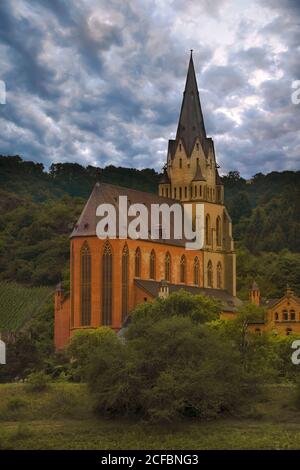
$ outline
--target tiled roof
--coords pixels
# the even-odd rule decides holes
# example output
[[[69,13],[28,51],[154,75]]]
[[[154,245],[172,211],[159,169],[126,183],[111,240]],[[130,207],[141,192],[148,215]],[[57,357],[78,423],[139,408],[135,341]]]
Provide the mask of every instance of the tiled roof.
[[[182,289],[194,295],[200,294],[215,298],[220,301],[223,305],[223,311],[233,312],[237,311],[237,308],[242,305],[242,301],[228,293],[226,290],[209,288],[203,288],[195,286],[191,286],[179,284],[169,284],[169,294],[173,293]],[[147,292],[153,297],[157,297],[158,295],[160,283],[159,281],[151,280],[147,280],[135,279],[134,281],[136,286],[141,288]]]
[[[180,202],[172,199],[158,196],[154,194],[104,183],[96,183],[96,184],[90,196],[70,237],[95,236],[97,223],[101,219],[96,216],[96,210],[99,205],[105,203],[111,204],[115,207],[117,215],[117,238],[119,233],[118,218],[118,206],[119,196],[127,196],[128,200],[128,204],[142,203],[147,207],[149,215],[148,225],[150,230],[150,214],[151,204],[162,204],[164,203],[170,206],[176,203],[180,204]],[[183,238],[179,240],[172,238],[174,233],[173,226],[173,217],[171,217],[171,224],[170,230],[171,238],[168,240],[161,238],[157,240],[150,240],[154,242],[162,243],[167,245],[184,246],[187,240]],[[128,224],[133,217],[128,217]],[[149,233],[149,241],[150,239],[150,232]]]

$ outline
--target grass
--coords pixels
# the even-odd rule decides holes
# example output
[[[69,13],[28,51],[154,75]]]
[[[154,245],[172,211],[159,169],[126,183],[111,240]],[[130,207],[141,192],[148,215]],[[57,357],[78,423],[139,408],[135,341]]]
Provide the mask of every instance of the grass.
[[[300,411],[294,407],[295,388],[291,385],[269,386],[265,400],[249,410],[245,410],[241,419],[227,418],[209,422],[184,421],[169,425],[151,425],[144,422],[125,419],[98,419],[93,415],[91,403],[84,384],[52,383],[49,389],[39,393],[29,391],[23,384],[0,384],[0,449],[99,449],[103,450],[130,449],[259,449],[300,449]]]

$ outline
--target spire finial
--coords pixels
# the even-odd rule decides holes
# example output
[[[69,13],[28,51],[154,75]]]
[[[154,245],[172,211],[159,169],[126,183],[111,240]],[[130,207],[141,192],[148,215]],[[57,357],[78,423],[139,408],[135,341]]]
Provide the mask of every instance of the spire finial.
[[[192,59],[193,50],[192,48],[190,51],[190,55]]]

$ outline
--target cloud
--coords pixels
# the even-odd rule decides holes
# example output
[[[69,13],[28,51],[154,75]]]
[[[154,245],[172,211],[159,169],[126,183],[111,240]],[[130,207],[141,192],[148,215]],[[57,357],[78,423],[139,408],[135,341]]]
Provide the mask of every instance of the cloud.
[[[0,57],[2,65],[0,79],[7,83],[7,104],[0,107],[0,152],[4,154],[20,154],[25,158],[43,162],[47,167],[54,161],[68,161],[103,166],[110,164],[161,169],[166,159],[167,142],[176,132],[190,49],[194,49],[194,58],[207,132],[214,138],[216,151],[222,173],[235,168],[248,177],[259,171],[299,168],[300,132],[300,106],[291,105],[291,82],[300,78],[300,10],[298,1],[258,0],[246,6],[242,0],[197,1],[193,0],[127,0],[123,2],[116,0],[14,0],[14,2],[0,2]]]

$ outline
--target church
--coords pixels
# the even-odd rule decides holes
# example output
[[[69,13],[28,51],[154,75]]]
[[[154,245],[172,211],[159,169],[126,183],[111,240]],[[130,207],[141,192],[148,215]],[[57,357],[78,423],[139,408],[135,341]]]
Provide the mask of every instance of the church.
[[[191,53],[177,130],[175,139],[169,140],[167,154],[167,160],[157,194],[135,190],[99,182],[95,186],[70,237],[70,294],[65,296],[62,288],[58,285],[55,296],[55,345],[58,350],[66,345],[73,332],[79,329],[108,326],[116,331],[120,330],[137,304],[153,300],[158,296],[164,296],[183,288],[193,294],[201,294],[211,296],[219,300],[222,310],[221,315],[226,318],[233,318],[241,302],[236,296],[236,259],[230,216],[224,204],[224,189],[218,170],[213,141],[206,133],[194,66],[192,53]],[[116,206],[119,196],[127,196],[129,204],[141,203],[148,207],[152,204],[166,204],[170,206],[176,201],[184,207],[185,204],[195,205],[200,203],[204,206],[205,238],[203,247],[198,250],[186,249],[184,240],[172,238],[166,240],[161,235],[156,239],[126,239],[119,237],[99,239],[96,232],[97,222],[96,208],[101,204],[108,203]]]

